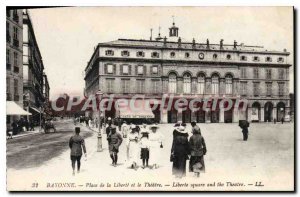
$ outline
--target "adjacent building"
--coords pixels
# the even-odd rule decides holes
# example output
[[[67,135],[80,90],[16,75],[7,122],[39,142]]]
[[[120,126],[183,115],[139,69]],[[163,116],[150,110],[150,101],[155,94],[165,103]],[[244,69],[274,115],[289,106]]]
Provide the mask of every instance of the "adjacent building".
[[[24,107],[32,114],[32,118],[39,123],[40,117],[39,113],[43,113],[43,106],[45,101],[46,101],[43,90],[44,82],[43,84],[44,72],[44,66],[42,58],[37,41],[36,39],[32,22],[27,10],[23,10],[23,72],[24,102]]]
[[[181,39],[178,27],[174,23],[169,29],[168,37],[158,36],[154,41],[151,36],[150,40],[126,39],[119,39],[111,42],[99,43],[95,49],[85,69],[85,96],[96,95],[100,90],[103,94],[103,99],[114,93],[115,99],[122,98],[129,99],[136,95],[145,95],[145,99],[156,98],[161,100],[163,96],[170,100],[170,95],[174,95],[174,103],[177,99],[184,98],[190,100],[194,98],[208,98],[219,101],[224,98],[229,98],[235,101],[242,98],[248,100],[246,112],[238,108],[226,111],[217,106],[215,110],[207,111],[199,110],[193,112],[189,110],[182,111],[174,109],[167,111],[167,105],[152,111],[156,121],[163,123],[172,123],[178,121],[189,122],[193,120],[200,122],[236,122],[242,119],[261,122],[278,121],[290,112],[289,83],[289,69],[291,65],[286,61],[290,53],[285,50],[279,51],[266,50],[263,46],[249,46],[235,41],[231,44],[224,44],[223,39],[217,44],[211,44],[208,39],[205,43],[197,43],[195,38],[188,42]],[[106,116],[122,118],[122,114],[113,109],[105,112]],[[90,115],[95,116],[100,113],[89,111]]]
[[[23,41],[22,39],[23,29],[22,10],[7,10],[6,15],[6,101],[13,101],[17,104],[23,109],[23,68],[22,70],[23,64]],[[19,116],[7,116],[7,125],[11,124],[14,119],[19,119]]]

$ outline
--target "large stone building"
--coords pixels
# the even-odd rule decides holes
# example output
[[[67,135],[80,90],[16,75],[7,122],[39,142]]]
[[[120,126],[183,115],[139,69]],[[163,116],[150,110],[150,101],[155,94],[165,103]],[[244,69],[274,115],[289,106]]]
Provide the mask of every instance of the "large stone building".
[[[268,121],[279,120],[290,112],[289,85],[289,69],[291,65],[286,61],[290,53],[285,50],[279,51],[266,50],[261,46],[250,46],[243,44],[239,44],[235,41],[231,44],[224,44],[222,39],[219,44],[211,44],[207,38],[206,43],[197,43],[194,39],[189,42],[183,42],[179,35],[179,29],[174,22],[169,31],[169,36],[163,38],[159,35],[155,40],[144,40],[122,39],[104,43],[99,43],[95,49],[85,69],[85,96],[95,95],[99,90],[103,93],[103,99],[111,94],[115,94],[115,98],[130,98],[137,94],[143,94],[147,98],[160,98],[174,94],[174,99],[185,98],[189,99],[196,98],[211,98],[218,100],[226,97],[234,100],[243,98],[248,100],[247,110],[243,111],[238,108],[226,111],[218,107],[210,111],[199,110],[195,112],[188,110],[166,110],[166,107],[153,111],[156,120],[163,123],[180,121],[189,122],[194,119],[198,122],[236,122],[241,119],[246,119],[250,121]],[[106,116],[121,116],[115,109],[105,112]]]
[[[23,73],[24,95],[24,107],[32,114],[32,118],[38,123],[40,119],[40,113],[43,113],[43,108],[45,100],[46,102],[43,91],[44,82],[43,84],[44,72],[44,66],[42,58],[37,41],[35,35],[33,26],[31,21],[30,16],[27,10],[23,10]]]
[[[22,68],[23,64],[22,49],[23,43],[22,39],[23,25],[22,14],[22,10],[7,10],[6,13],[6,101],[13,101],[23,108],[23,70]],[[7,116],[7,124],[10,125],[14,118],[18,120],[19,116]]]

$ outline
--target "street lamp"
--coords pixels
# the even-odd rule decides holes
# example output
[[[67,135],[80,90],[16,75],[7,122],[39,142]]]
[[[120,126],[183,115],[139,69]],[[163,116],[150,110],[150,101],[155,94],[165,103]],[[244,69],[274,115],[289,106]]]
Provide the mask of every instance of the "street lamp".
[[[102,152],[103,150],[102,145],[102,141],[101,126],[102,128],[101,124],[102,120],[101,119],[101,113],[100,104],[103,94],[103,93],[100,89],[96,94],[97,98],[98,96],[99,103],[98,107],[99,111],[99,124],[97,138],[97,152]]]

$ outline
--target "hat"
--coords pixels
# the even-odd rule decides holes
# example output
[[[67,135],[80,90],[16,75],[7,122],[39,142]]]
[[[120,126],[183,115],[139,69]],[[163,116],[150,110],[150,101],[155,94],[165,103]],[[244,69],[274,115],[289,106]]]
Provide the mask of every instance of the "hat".
[[[194,124],[198,123],[194,120],[192,121],[190,122],[192,123],[196,123]]]
[[[132,124],[130,125],[130,129],[135,129],[136,127],[136,125]]]
[[[80,127],[75,127],[75,132],[78,133],[80,132]]]
[[[149,126],[149,129],[154,128],[158,128],[158,126],[159,125],[153,124]]]
[[[142,135],[142,137],[149,137],[149,132],[145,131],[141,133]]]
[[[111,120],[111,117],[108,117],[108,120]]]
[[[178,132],[183,133],[187,133],[187,131],[184,126],[179,126],[177,130]]]
[[[111,129],[114,130],[116,130],[116,126],[115,125],[111,125]]]

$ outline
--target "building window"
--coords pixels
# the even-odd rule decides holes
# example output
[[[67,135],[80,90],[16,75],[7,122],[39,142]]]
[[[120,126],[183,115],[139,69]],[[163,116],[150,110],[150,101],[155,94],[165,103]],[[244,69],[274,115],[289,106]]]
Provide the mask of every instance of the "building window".
[[[185,58],[189,58],[190,56],[190,54],[189,53],[185,53]]]
[[[11,39],[10,33],[9,28],[10,30],[10,26],[8,22],[6,22],[6,41],[10,43]]]
[[[269,69],[266,69],[266,79],[272,79],[272,72],[271,71],[273,70]]]
[[[219,76],[215,74],[212,76],[212,94],[217,95],[219,94]]]
[[[231,55],[229,54],[225,57],[229,60],[231,59]]]
[[[138,51],[136,55],[138,56],[136,57],[144,57],[145,55],[143,51]]]
[[[241,95],[245,96],[246,94],[247,96],[247,82],[242,82],[240,83],[241,87],[240,85],[241,91]]]
[[[106,70],[107,68],[106,73],[109,74],[113,74],[114,72],[114,65],[110,64],[106,65]]]
[[[159,88],[158,90],[159,86],[159,80],[152,80],[152,87],[153,93],[156,93],[154,94],[159,93]]]
[[[139,75],[143,75],[144,73],[144,66],[143,65],[139,65],[138,67],[137,65],[137,74]]]
[[[121,52],[121,56],[126,56],[126,57],[130,56],[130,52],[126,50]]]
[[[172,72],[169,76],[168,91],[170,93],[176,93],[177,91],[177,76],[173,73]]]
[[[14,79],[14,93],[15,97],[16,97],[20,96],[18,94],[19,91],[18,90],[18,79]],[[20,100],[17,99],[13,99],[18,101]]]
[[[267,92],[266,90],[266,96],[271,96],[272,94],[272,83],[268,82],[266,82],[266,88]]]
[[[15,47],[19,47],[19,41],[18,36],[19,32],[17,27],[14,27],[13,30],[14,34],[13,32],[13,44]]]
[[[129,73],[129,66],[127,65],[122,65],[122,74],[124,74],[128,75]]]
[[[14,72],[19,73],[18,57],[18,53],[16,52],[14,52]]]
[[[233,79],[231,75],[226,75],[225,78],[225,94],[229,95],[232,94],[233,84],[232,86],[233,82]]]
[[[10,56],[10,51],[8,48],[6,51],[6,68],[7,70],[11,70]]]
[[[137,89],[137,93],[144,93],[145,87],[145,80],[141,79],[139,79],[135,81],[137,82],[136,89],[137,87],[136,91]]]
[[[175,56],[175,52],[171,52],[170,55],[171,58],[174,58]]]
[[[13,10],[13,20],[17,22],[19,22],[19,18],[17,10]]]
[[[152,74],[158,74],[158,66],[152,66]]]
[[[258,79],[259,77],[259,69],[257,68],[253,68],[253,77],[254,79]]]
[[[155,58],[159,58],[159,53],[157,52],[152,52],[151,55],[151,57]]]
[[[270,57],[266,57],[265,61],[268,62],[272,62],[272,58]]]
[[[106,50],[105,53],[106,56],[114,56],[114,51],[112,50]]]
[[[246,78],[247,77],[246,72],[246,68],[241,68],[241,78]]]
[[[213,59],[215,59],[215,61],[218,57],[218,55],[217,54],[213,54]]]
[[[278,88],[279,92],[279,96],[283,96],[284,94],[284,83],[280,83],[278,84],[279,86],[279,90]]]
[[[247,57],[245,56],[241,56],[240,59],[242,61],[247,61]]]
[[[253,82],[253,92],[254,96],[259,96],[259,82]]]
[[[112,93],[114,90],[114,79],[106,79],[106,81],[107,93]]]
[[[6,93],[10,93],[10,79],[8,76],[6,79]]]
[[[279,57],[277,61],[278,62],[284,62],[284,58],[283,57]]]
[[[11,16],[10,11],[11,10],[6,10],[6,16],[9,17]]]
[[[183,93],[188,94],[192,93],[191,92],[191,75],[187,73],[185,75],[184,73],[183,80]]]
[[[128,79],[123,79],[121,80],[122,82],[122,93],[129,93],[130,85],[130,80]]]
[[[201,73],[198,77],[198,79],[197,90],[198,94],[204,94],[205,92],[204,93],[205,87],[205,76],[202,74]]]
[[[284,79],[284,69],[283,68],[279,68],[278,73],[278,78],[280,79]]]
[[[258,56],[254,56],[253,59],[253,61],[259,61],[260,60]]]

